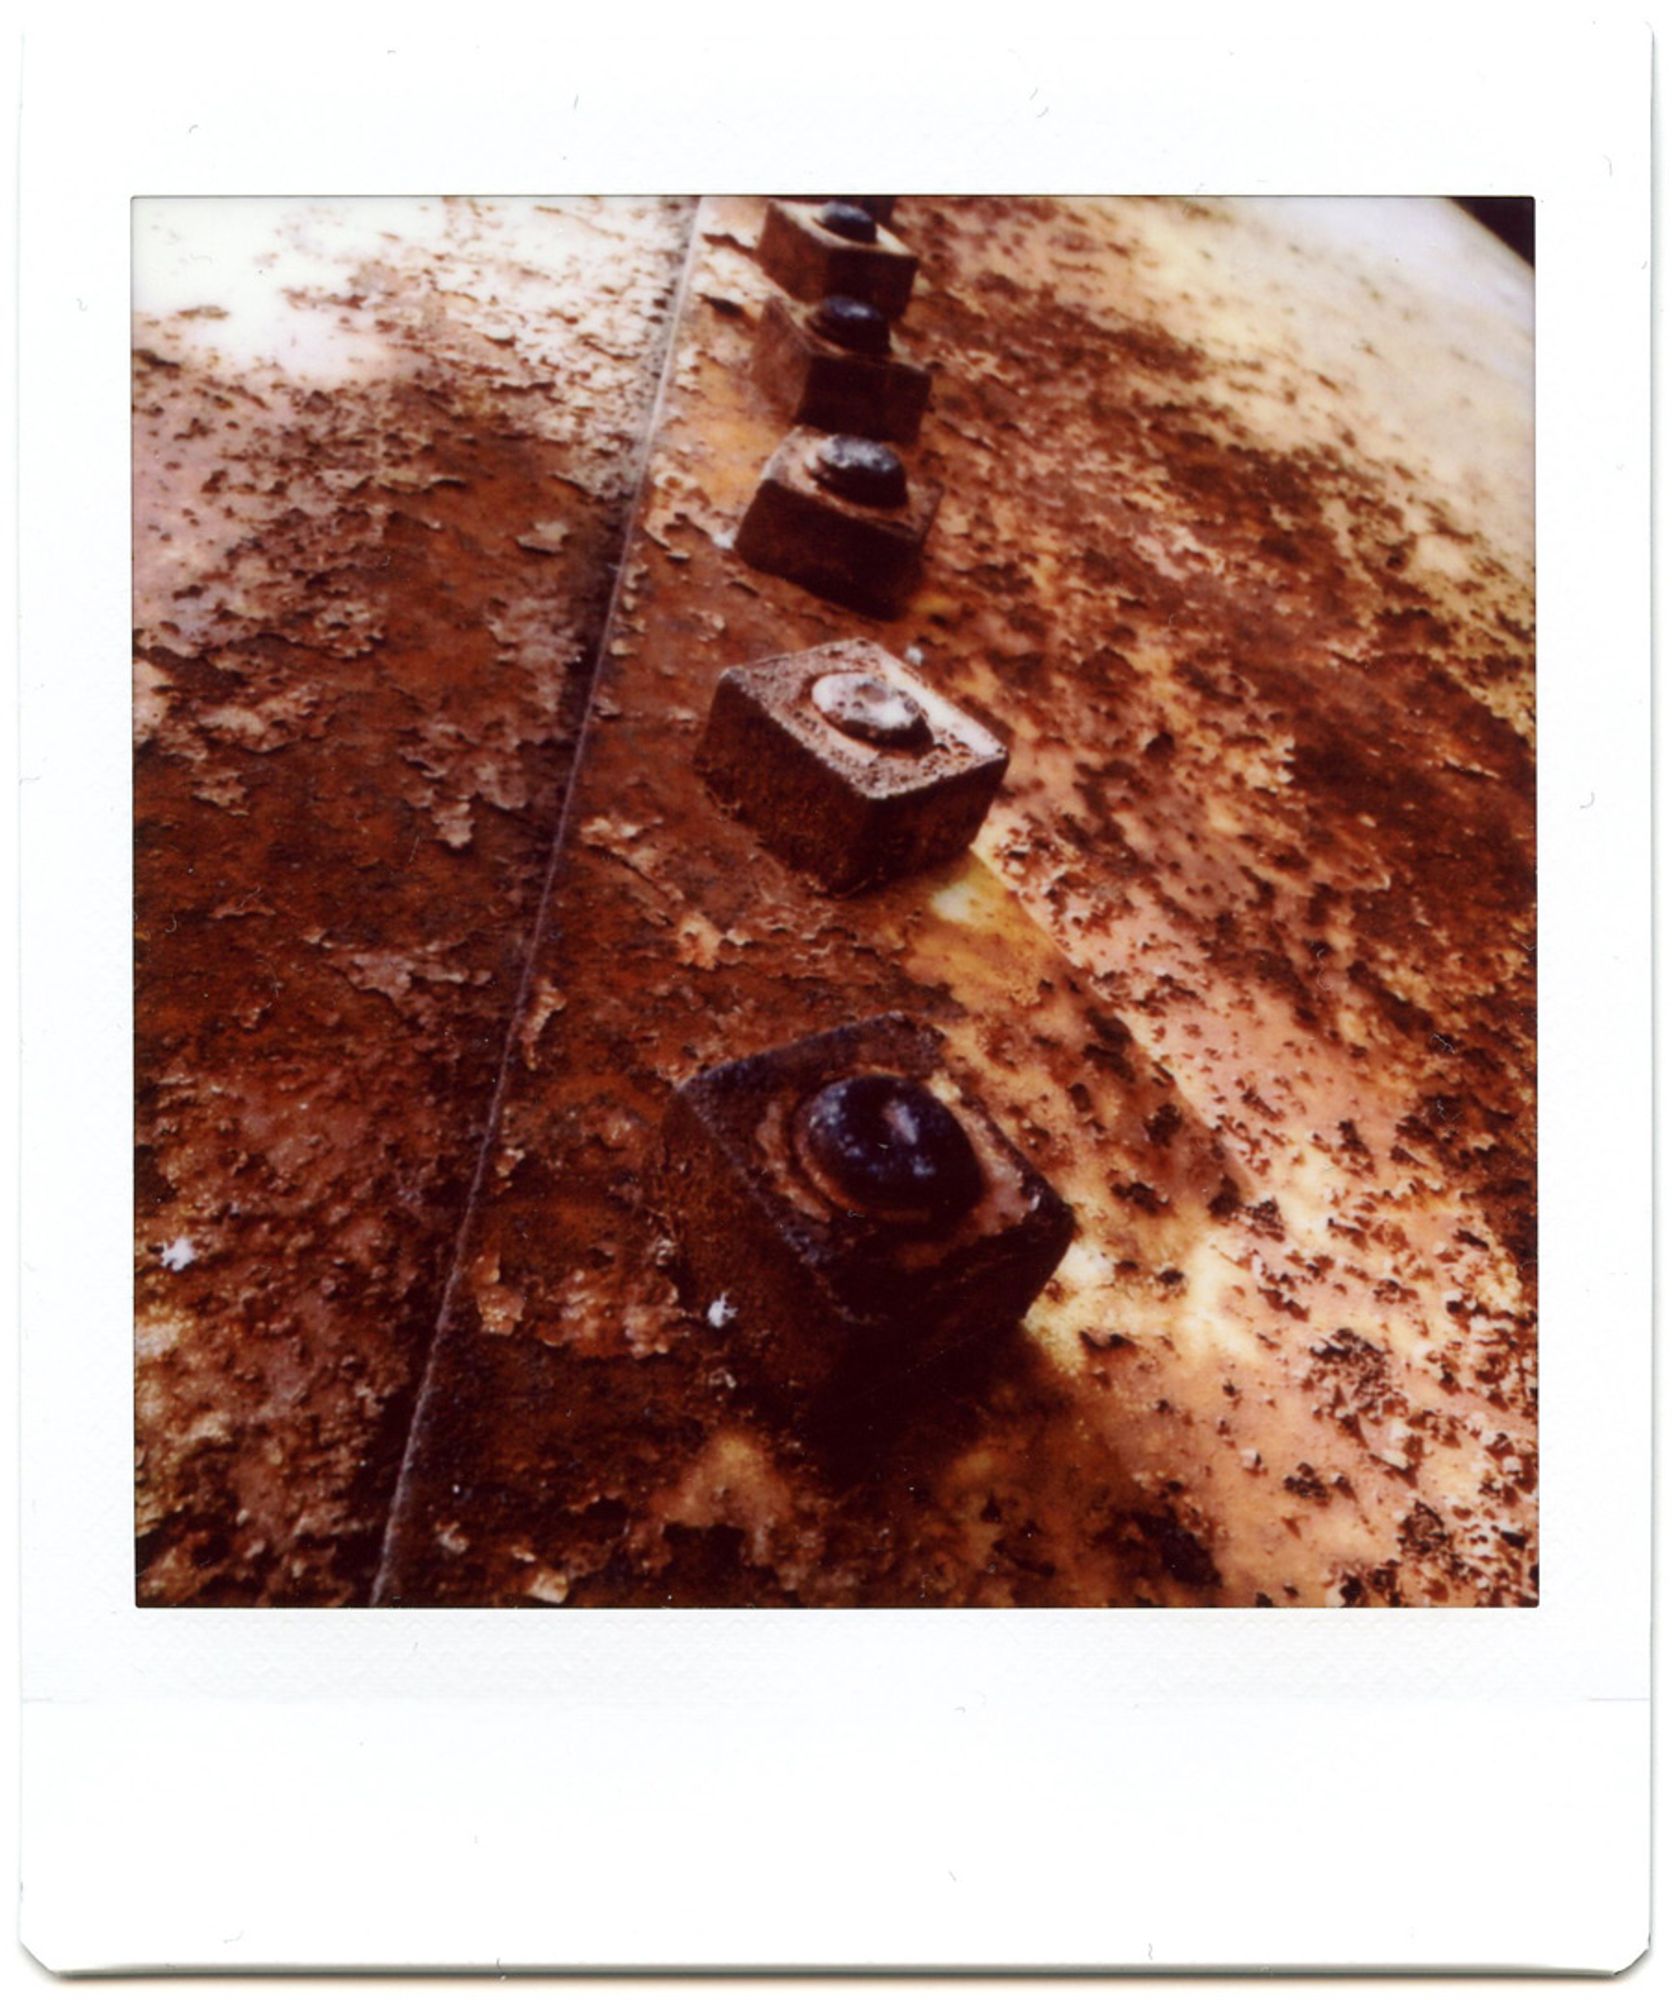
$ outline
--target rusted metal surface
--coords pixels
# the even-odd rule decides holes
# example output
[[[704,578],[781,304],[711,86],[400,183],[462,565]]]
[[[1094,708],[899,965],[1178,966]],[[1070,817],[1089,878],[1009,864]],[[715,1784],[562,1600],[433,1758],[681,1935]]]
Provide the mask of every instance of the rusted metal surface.
[[[379,1588],[385,1602],[629,1604],[1528,1604],[1536,1595],[1530,286],[1510,257],[1443,206],[902,199],[895,220],[922,264],[906,327],[938,381],[917,458],[946,491],[918,590],[895,620],[865,620],[740,563],[728,544],[782,428],[749,386],[750,340],[769,287],[751,257],[761,204],[712,201],[575,796],[551,921],[538,939],[502,1117],[419,1411]],[[644,1176],[671,1090],[701,1068],[891,1008],[938,1025],[1000,1123],[1075,1208],[1080,1233],[1016,1338],[914,1413],[887,1457],[837,1477],[729,1367],[725,1316],[681,1312]],[[844,903],[820,897],[715,808],[691,767],[714,682],[725,667],[857,634],[877,637],[1013,744],[1007,786],[966,860]]]
[[[573,680],[598,643],[692,211],[681,201],[527,203],[141,204],[137,234],[135,445],[138,1576],[142,1602],[270,1604],[364,1601],[542,890],[574,719]]]

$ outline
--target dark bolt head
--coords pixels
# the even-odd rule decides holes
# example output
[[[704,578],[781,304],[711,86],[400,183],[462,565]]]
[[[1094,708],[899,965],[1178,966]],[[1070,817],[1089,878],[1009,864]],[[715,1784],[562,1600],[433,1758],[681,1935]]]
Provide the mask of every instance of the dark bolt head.
[[[822,300],[810,316],[810,324],[817,333],[851,351],[871,355],[887,355],[890,345],[890,329],[886,317],[872,304],[842,295],[831,295]]]
[[[864,244],[875,243],[877,235],[876,219],[863,208],[849,201],[834,200],[824,204],[817,213],[817,220],[824,229],[849,241]]]
[[[826,438],[814,454],[811,470],[816,481],[835,494],[858,505],[882,508],[903,506],[908,495],[905,468],[898,454],[890,446],[874,440],[839,435]]]
[[[850,737],[891,750],[920,751],[933,741],[933,732],[921,707],[909,694],[876,675],[855,671],[836,671],[821,676],[810,689],[811,700],[819,713],[836,728]]]
[[[846,1077],[824,1087],[800,1105],[793,1127],[799,1164],[820,1193],[843,1208],[883,1221],[918,1227],[950,1227],[974,1205],[983,1190],[983,1174],[973,1146],[955,1114],[921,1083],[895,1075],[869,1073]]]

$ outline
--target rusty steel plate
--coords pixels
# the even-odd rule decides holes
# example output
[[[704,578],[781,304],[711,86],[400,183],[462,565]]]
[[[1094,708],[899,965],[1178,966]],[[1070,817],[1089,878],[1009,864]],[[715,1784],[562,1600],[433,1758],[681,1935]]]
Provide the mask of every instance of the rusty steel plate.
[[[1443,204],[901,199],[892,226],[921,262],[903,329],[935,379],[913,469],[945,489],[917,589],[894,619],[848,613],[740,561],[730,541],[783,428],[750,385],[750,348],[770,287],[753,258],[761,202],[705,201],[655,434],[498,1107],[407,1448],[376,1593],[382,1603],[629,1605],[1527,1605],[1537,1598],[1531,275],[1459,212]],[[1004,1131],[1076,1211],[1076,1240],[1017,1333],[970,1358],[863,1464],[834,1466],[750,1391],[724,1313],[681,1299],[648,1176],[670,1094],[701,1069],[890,1009],[933,1025]],[[770,859],[692,770],[712,688],[724,669],[850,636],[876,638],[1011,746],[1006,784],[968,856],[935,872],[834,902]]]
[[[577,679],[599,644],[692,211],[689,202],[272,202],[143,202],[136,213],[135,462],[136,1337],[138,1593],[145,1604],[324,1604],[365,1601],[539,905],[576,718]]]

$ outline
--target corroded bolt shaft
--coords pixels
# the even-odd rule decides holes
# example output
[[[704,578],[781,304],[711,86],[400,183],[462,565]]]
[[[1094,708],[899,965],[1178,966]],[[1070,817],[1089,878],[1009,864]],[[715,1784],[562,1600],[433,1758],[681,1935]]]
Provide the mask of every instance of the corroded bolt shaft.
[[[875,305],[843,295],[833,294],[821,301],[810,316],[810,326],[821,336],[853,352],[874,356],[887,355],[890,345],[890,332],[887,319]]]
[[[877,222],[862,206],[846,201],[834,200],[824,204],[817,213],[817,220],[822,227],[845,240],[863,244],[875,243],[877,236]]]
[[[882,508],[903,506],[907,497],[907,479],[903,463],[894,449],[879,441],[837,434],[824,440],[815,452],[810,470],[816,482],[838,496],[859,505]]]
[[[852,738],[890,750],[919,751],[933,741],[933,732],[920,705],[910,695],[876,675],[857,671],[838,671],[823,675],[811,686],[810,697],[815,708],[831,725]]]
[[[802,1103],[794,1119],[794,1139],[800,1165],[818,1192],[841,1207],[878,1220],[920,1227],[948,1228],[972,1208],[983,1190],[983,1173],[971,1141],[955,1114],[923,1084],[897,1075],[864,1072],[831,1082]]]

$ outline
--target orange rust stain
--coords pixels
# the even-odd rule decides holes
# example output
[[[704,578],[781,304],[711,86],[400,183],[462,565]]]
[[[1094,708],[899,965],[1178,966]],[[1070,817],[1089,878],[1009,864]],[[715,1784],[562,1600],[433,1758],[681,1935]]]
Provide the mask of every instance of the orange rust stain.
[[[1531,556],[1510,512],[1475,509],[1399,426],[1393,363],[1309,364],[1306,329],[1275,306],[1305,257],[1243,321],[1185,286],[1182,252],[1238,224],[1234,205],[906,200],[898,224],[924,261],[907,328],[940,369],[919,463],[948,489],[918,597],[891,625],[847,616],[737,562],[726,543],[778,431],[747,386],[748,343],[764,285],[748,258],[756,204],[706,203],[699,261],[561,866],[555,923],[537,945],[532,1013],[467,1253],[484,1280],[445,1329],[387,1571],[393,1601],[544,1602],[558,1573],[566,1603],[1527,1603],[1536,1595]],[[696,1068],[888,1006],[945,1024],[1008,1128],[1081,1209],[1081,1240],[1019,1337],[968,1371],[863,1480],[836,1480],[752,1409],[715,1332],[679,1311],[641,1174],[669,1088]],[[706,800],[689,760],[719,670],[860,630],[918,654],[933,681],[1014,739],[1011,778],[974,863],[834,906],[787,877]],[[959,894],[980,919],[960,941]]]
[[[335,252],[336,210],[276,205],[255,268],[306,251],[316,277],[233,309],[208,301],[142,315],[135,329],[136,908],[138,1590],[145,1603],[364,1602],[528,944],[576,721],[576,678],[600,634],[689,212],[686,203],[578,203],[542,211],[456,202],[426,206],[432,227]],[[580,260],[592,291],[559,282]]]

